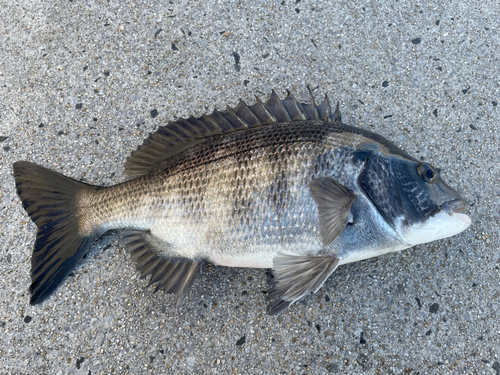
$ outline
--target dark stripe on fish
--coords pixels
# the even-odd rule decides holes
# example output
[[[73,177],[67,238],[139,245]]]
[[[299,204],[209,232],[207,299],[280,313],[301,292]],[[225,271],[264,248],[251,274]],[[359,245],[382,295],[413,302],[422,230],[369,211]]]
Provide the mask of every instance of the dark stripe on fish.
[[[226,158],[258,149],[272,147],[276,147],[300,143],[322,143],[329,134],[348,134],[359,135],[374,140],[382,145],[390,152],[412,161],[418,161],[392,143],[384,138],[372,132],[354,127],[341,123],[309,121],[298,122],[272,124],[236,132],[222,136],[218,135],[207,138],[204,142],[184,151],[159,165],[153,173],[161,172],[170,175]]]

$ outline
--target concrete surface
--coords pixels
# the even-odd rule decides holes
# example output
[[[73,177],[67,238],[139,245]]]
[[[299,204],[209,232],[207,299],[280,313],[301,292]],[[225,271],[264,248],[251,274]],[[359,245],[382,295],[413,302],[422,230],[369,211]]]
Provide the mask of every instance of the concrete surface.
[[[323,374],[327,373],[374,374],[500,374],[499,176],[500,106],[500,4],[496,1],[350,2],[296,0],[272,1],[215,1],[71,0],[67,1],[3,0],[0,13],[0,374],[146,374],[150,373],[245,374]],[[397,253],[340,267],[319,292],[277,318],[265,316],[266,270],[206,267],[178,310],[171,296],[146,290],[126,252],[118,246],[116,232],[102,238],[57,292],[41,306],[28,305],[30,256],[36,229],[23,210],[13,187],[12,162],[28,159],[89,183],[110,185],[124,180],[123,165],[127,157],[155,127],[175,117],[194,115],[236,104],[239,97],[253,103],[255,93],[265,98],[273,87],[282,95],[287,88],[306,101],[306,83],[316,87],[318,98],[326,92],[335,100],[340,100],[344,122],[377,131],[413,154],[441,167],[446,179],[469,200],[473,226],[461,235]]]

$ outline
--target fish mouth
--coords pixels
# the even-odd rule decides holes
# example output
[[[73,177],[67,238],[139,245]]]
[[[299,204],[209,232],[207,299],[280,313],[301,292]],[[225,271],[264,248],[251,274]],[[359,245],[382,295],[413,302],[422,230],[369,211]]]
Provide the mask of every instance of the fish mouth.
[[[442,204],[440,207],[443,211],[447,212],[450,216],[456,213],[458,213],[464,210],[469,206],[468,202],[462,199],[456,199],[454,200],[448,201]]]

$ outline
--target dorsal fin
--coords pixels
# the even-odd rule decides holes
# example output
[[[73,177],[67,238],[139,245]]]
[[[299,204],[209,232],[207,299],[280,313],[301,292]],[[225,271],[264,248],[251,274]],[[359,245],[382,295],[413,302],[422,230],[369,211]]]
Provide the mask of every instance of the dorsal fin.
[[[319,120],[326,121],[335,121],[339,116],[333,115],[327,95],[323,101],[318,107],[314,102],[314,97],[311,104],[299,103],[291,93],[287,91],[287,97],[281,101],[274,90],[265,104],[258,97],[256,104],[249,106],[241,100],[235,108],[228,107],[225,111],[214,110],[212,114],[199,117],[182,118],[160,127],[146,139],[143,143],[127,160],[124,171],[129,175],[135,177],[149,173],[160,163],[197,144],[203,142],[210,136],[226,134],[245,129],[266,125],[294,121]]]

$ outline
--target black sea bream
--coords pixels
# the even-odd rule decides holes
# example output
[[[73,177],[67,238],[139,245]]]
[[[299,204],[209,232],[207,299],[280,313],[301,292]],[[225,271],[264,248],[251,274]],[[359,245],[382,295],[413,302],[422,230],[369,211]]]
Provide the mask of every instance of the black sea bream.
[[[283,101],[273,92],[267,102],[248,106],[241,101],[237,107],[197,118],[181,119],[158,128],[127,161],[124,169],[133,179],[111,187],[90,186],[29,162],[19,161],[14,164],[16,187],[25,209],[38,228],[32,259],[31,303],[36,304],[46,299],[71,271],[97,238],[108,230],[124,228],[123,242],[143,277],[151,275],[150,284],[180,296],[188,290],[200,266],[207,262],[222,266],[239,267],[273,268],[274,280],[268,295],[268,314],[278,314],[291,304],[318,290],[339,265],[381,255],[457,234],[465,230],[472,223],[468,215],[457,213],[468,206],[457,192],[443,182],[437,169],[412,157],[380,135],[342,123],[338,109],[332,113],[327,96],[321,105],[298,103],[290,93]]]

